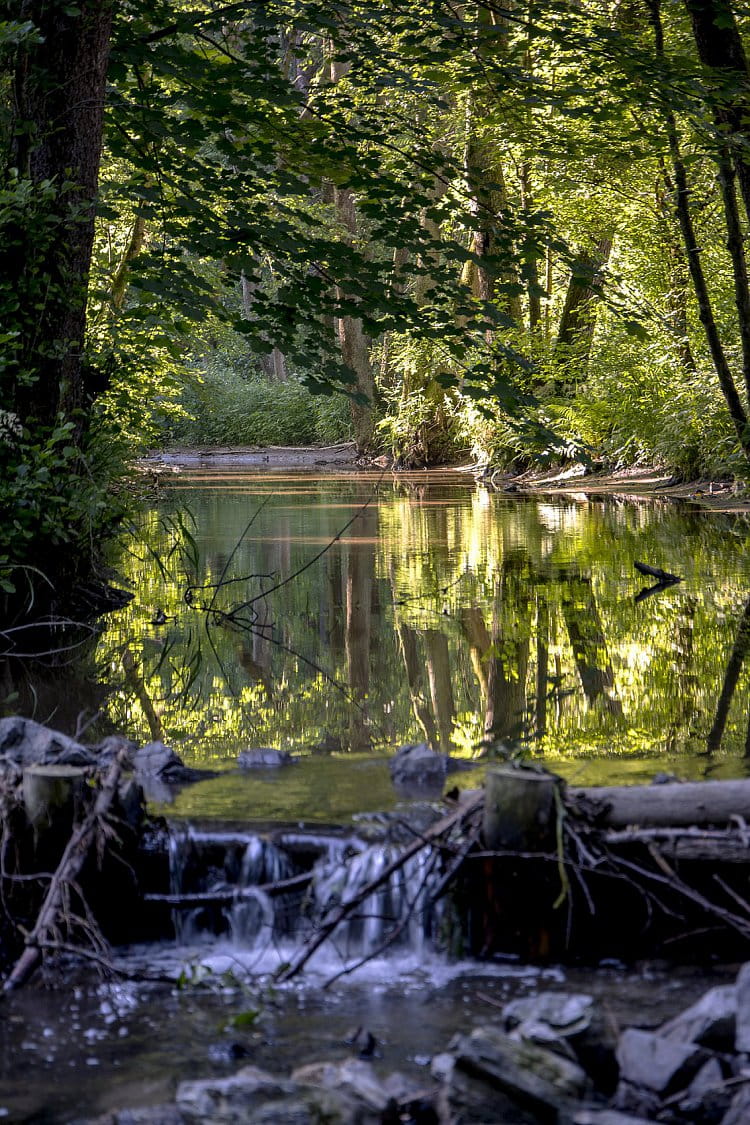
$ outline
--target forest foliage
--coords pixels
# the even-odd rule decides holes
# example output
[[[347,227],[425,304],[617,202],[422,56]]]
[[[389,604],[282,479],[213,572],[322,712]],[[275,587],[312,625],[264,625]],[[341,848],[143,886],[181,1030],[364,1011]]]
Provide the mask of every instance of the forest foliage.
[[[746,475],[749,452],[750,294],[745,250],[750,189],[747,140],[750,78],[745,50],[748,10],[736,0],[623,0],[437,3],[293,0],[206,5],[190,0],[48,0],[0,6],[0,582],[6,594],[38,590],[40,573],[75,571],[122,514],[111,487],[125,457],[157,443],[308,443],[352,436],[364,452],[387,447],[402,466],[422,466],[463,456],[513,467],[576,458],[613,467],[656,461],[687,477],[700,473]]]

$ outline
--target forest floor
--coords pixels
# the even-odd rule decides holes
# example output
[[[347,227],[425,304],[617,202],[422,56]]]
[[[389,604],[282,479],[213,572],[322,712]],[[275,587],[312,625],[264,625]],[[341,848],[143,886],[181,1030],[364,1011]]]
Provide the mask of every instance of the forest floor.
[[[576,494],[620,495],[648,499],[660,498],[667,502],[690,502],[712,510],[744,512],[750,511],[750,488],[739,482],[703,479],[676,483],[668,471],[655,468],[631,468],[612,473],[592,473],[577,465],[547,470],[532,470],[519,474],[496,472],[493,485],[499,489]],[[273,470],[318,469],[324,471],[353,471],[382,470],[390,467],[390,460],[383,456],[370,461],[359,458],[352,442],[323,446],[292,447],[286,446],[236,446],[193,448],[171,448],[166,451],[155,451],[139,462],[138,467],[144,472],[223,468],[253,467]],[[462,472],[478,472],[477,465],[466,463],[433,471]]]

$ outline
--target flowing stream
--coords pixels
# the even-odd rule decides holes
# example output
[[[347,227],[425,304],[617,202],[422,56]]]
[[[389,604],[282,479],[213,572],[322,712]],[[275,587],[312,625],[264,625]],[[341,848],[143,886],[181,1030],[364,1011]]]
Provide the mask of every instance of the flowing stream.
[[[364,1025],[378,1041],[377,1066],[419,1071],[460,1027],[496,1018],[505,999],[541,987],[577,989],[605,996],[614,1019],[656,1023],[704,989],[707,970],[605,965],[593,971],[445,961],[431,950],[442,919],[429,894],[435,878],[422,853],[379,891],[294,982],[278,990],[266,975],[289,959],[328,905],[344,902],[390,862],[394,844],[372,826],[415,807],[415,795],[393,789],[386,760],[401,743],[426,741],[472,766],[454,777],[462,787],[476,787],[492,760],[525,753],[579,783],[647,781],[660,771],[686,778],[746,776],[750,741],[750,678],[744,669],[750,612],[750,527],[745,516],[707,514],[684,504],[593,496],[517,497],[494,491],[461,474],[327,476],[234,469],[176,474],[171,488],[143,510],[114,563],[134,597],[70,658],[0,662],[0,709],[28,714],[70,733],[90,719],[89,740],[116,730],[143,742],[160,738],[213,777],[181,789],[155,785],[149,796],[151,811],[169,817],[171,892],[215,897],[175,912],[176,941],[116,951],[119,966],[161,978],[150,984],[93,982],[88,970],[74,992],[29,990],[5,1001],[0,1039],[0,1118],[32,1122],[72,1121],[117,1106],[153,1104],[171,1097],[179,1078],[230,1072],[245,1060],[276,1070],[348,1052],[351,1032]],[[279,769],[241,769],[237,754],[261,746],[288,751],[296,760]],[[679,574],[682,582],[648,593],[635,560]],[[268,884],[305,876],[289,893],[269,894]],[[395,925],[400,944],[386,959],[379,950]],[[370,954],[356,974],[340,973]]]

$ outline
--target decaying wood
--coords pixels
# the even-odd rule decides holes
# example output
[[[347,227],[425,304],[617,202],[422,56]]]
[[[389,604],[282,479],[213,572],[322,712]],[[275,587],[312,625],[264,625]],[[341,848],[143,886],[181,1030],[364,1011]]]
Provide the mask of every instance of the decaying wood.
[[[681,577],[665,571],[659,568],[653,567],[647,564],[636,561],[633,565],[636,570],[643,575],[657,579],[660,583],[672,585],[682,581]]]
[[[605,843],[611,847],[627,845],[652,844],[657,846],[661,855],[670,860],[690,860],[741,864],[750,862],[750,831],[741,829],[712,830],[690,827],[680,828],[633,829],[606,833],[603,838]]]
[[[580,788],[570,787],[567,791],[567,801],[574,808],[579,806],[593,812],[598,826],[610,828],[624,828],[631,826],[650,828],[691,826],[728,825],[737,815],[750,822],[750,780],[721,781],[671,783],[662,785]]]
[[[24,985],[40,963],[43,948],[53,941],[63,909],[67,891],[75,882],[82,868],[101,823],[109,810],[116,793],[122,769],[128,754],[127,748],[121,748],[109,768],[92,808],[70,837],[49,887],[33,929],[26,937],[24,950],[3,985],[3,992],[11,991]]]
[[[335,907],[329,913],[293,960],[279,971],[277,979],[282,983],[295,977],[314,954],[334,932],[341,922],[353,914],[371,894],[390,879],[393,874],[424,847],[434,843],[468,819],[481,808],[485,795],[480,792],[463,801],[454,811],[439,820],[427,831],[418,837],[401,852],[399,856],[384,868],[377,877],[364,886],[350,900]]]

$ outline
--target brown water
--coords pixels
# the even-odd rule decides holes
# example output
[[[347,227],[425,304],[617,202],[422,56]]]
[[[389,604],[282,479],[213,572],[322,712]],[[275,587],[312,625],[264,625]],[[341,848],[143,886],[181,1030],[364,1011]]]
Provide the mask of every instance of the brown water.
[[[129,607],[106,618],[103,635],[61,661],[5,665],[5,712],[21,710],[69,730],[98,709],[90,737],[111,728],[141,741],[162,737],[191,764],[213,767],[221,776],[182,791],[171,806],[175,815],[227,819],[339,821],[357,812],[391,808],[396,800],[385,765],[388,755],[404,742],[423,741],[479,764],[460,784],[477,784],[488,754],[527,753],[580,783],[641,781],[662,770],[685,777],[745,775],[750,683],[743,667],[750,561],[747,518],[699,511],[674,503],[576,496],[527,497],[493,492],[460,473],[329,475],[244,470],[183,472],[162,499],[145,509],[115,562],[135,595]],[[275,746],[301,756],[296,769],[240,773],[235,766],[240,749]],[[646,562],[683,576],[682,582],[637,601],[644,584],[633,561]]]

